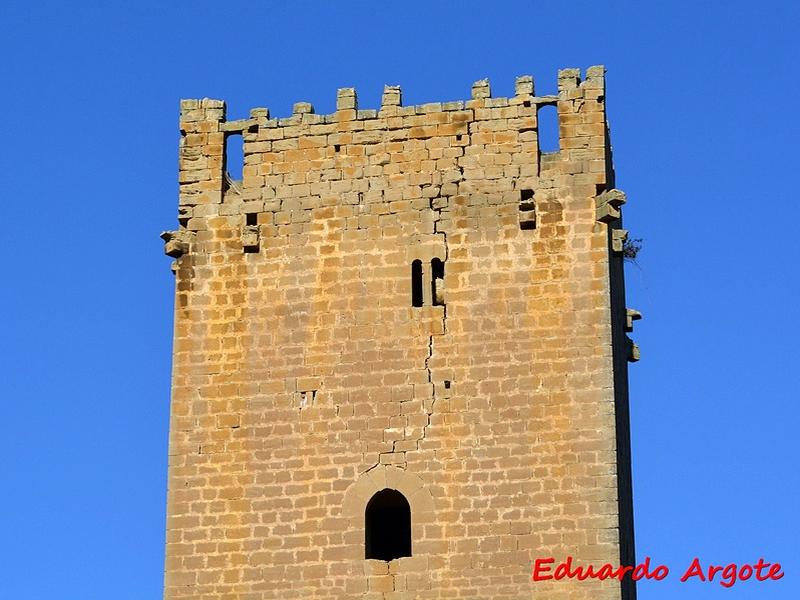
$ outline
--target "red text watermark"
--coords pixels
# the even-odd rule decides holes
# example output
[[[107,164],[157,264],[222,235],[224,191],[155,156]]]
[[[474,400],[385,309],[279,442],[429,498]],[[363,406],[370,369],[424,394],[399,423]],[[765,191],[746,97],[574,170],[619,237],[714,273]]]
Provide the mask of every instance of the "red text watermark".
[[[569,556],[563,561],[557,564],[554,557],[536,558],[532,571],[532,582],[571,579],[582,581],[589,579],[601,580],[614,579],[621,581],[627,577],[635,581],[644,579],[659,581],[665,579],[671,571],[665,564],[653,565],[650,557],[646,557],[642,563],[627,566],[606,564],[600,565],[574,565],[573,557]],[[690,565],[682,574],[680,581],[685,582],[691,580],[706,582],[717,582],[724,587],[730,588],[738,582],[753,579],[760,582],[771,580],[778,580],[784,577],[780,563],[769,563],[760,558],[753,564],[704,565],[699,558],[694,558]]]

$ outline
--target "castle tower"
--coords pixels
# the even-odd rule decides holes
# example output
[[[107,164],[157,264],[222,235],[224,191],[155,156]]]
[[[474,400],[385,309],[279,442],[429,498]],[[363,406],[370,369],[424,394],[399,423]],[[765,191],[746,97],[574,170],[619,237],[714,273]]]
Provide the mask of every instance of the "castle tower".
[[[558,96],[536,96],[532,77],[518,77],[513,98],[492,98],[487,80],[473,84],[471,100],[404,107],[398,87],[386,87],[379,110],[359,110],[354,89],[339,89],[335,114],[317,116],[309,103],[297,103],[289,118],[271,118],[268,109],[254,109],[249,120],[226,121],[223,101],[186,99],[181,105],[179,230],[163,233],[176,277],[165,591],[167,600],[363,599],[634,599],[633,583],[613,581],[530,581],[535,558],[573,556],[577,563],[633,564],[633,539],[626,362],[639,354],[626,335],[638,313],[625,308],[622,269],[621,191],[615,190],[605,109],[604,68],[592,66],[583,77],[573,68],[558,73]],[[557,108],[561,147],[554,153],[540,151],[538,115]],[[244,164],[241,182],[226,176],[227,137],[242,136]]]

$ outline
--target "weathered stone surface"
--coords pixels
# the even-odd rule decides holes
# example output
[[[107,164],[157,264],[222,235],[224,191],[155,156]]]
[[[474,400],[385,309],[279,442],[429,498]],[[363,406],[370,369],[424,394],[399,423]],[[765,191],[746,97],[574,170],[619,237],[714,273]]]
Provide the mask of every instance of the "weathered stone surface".
[[[622,253],[624,250],[625,242],[628,237],[628,231],[623,229],[616,229],[612,231],[612,248],[614,252]]]
[[[636,343],[629,339],[629,345],[630,343],[629,349],[628,362],[635,362],[639,361],[641,357],[640,348]]]
[[[472,98],[477,99],[490,98],[491,96],[490,83],[488,79],[484,79],[475,82],[472,87]]]
[[[626,201],[626,195],[621,191],[616,189],[612,189],[603,192],[597,196],[596,202],[597,210],[597,220],[602,222],[607,223],[617,220],[621,215],[620,208]]]
[[[633,326],[634,321],[642,319],[642,314],[638,311],[634,309],[628,308],[626,311],[626,332],[632,332],[634,325]]]
[[[515,82],[515,95],[518,96],[527,95],[534,96],[534,85],[533,78],[529,75],[525,75],[517,78]]]
[[[177,258],[189,252],[190,245],[194,237],[194,233],[186,230],[177,230],[173,231],[163,231],[160,236],[165,243],[165,254],[172,257]]]
[[[242,230],[242,248],[249,250],[257,249],[259,246],[260,237],[259,233],[259,229],[257,225],[245,225]]]
[[[354,88],[343,88],[338,90],[337,95],[336,110],[345,110],[349,109],[354,110],[358,109],[356,92]]]
[[[401,88],[398,86],[392,86],[386,85],[384,89],[382,97],[382,107],[395,106],[401,106],[402,102],[402,97]]]
[[[307,102],[298,102],[293,105],[293,115],[309,114],[314,113],[314,110],[312,104]]]

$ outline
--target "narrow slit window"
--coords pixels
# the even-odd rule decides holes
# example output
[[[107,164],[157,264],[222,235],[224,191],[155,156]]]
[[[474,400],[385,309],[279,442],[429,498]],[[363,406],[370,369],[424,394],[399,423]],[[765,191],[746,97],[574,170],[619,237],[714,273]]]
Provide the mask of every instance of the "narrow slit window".
[[[519,216],[520,228],[526,230],[536,229],[536,211],[535,194],[532,189],[522,189],[520,193]]]
[[[422,264],[421,260],[414,260],[411,266],[412,300],[412,306],[417,307],[423,306],[423,279]]]
[[[440,306],[444,305],[444,263],[438,258],[433,258],[431,261],[431,290],[432,304],[435,306]]]
[[[229,178],[234,181],[241,181],[243,178],[244,154],[244,149],[243,136],[239,133],[228,133],[225,137],[225,155],[224,153],[225,169]]]
[[[395,490],[386,488],[376,493],[368,502],[365,512],[365,558],[389,561],[398,558],[411,556],[411,517],[410,506],[404,495]]]
[[[540,105],[537,110],[537,118],[539,145],[541,153],[547,153],[558,152],[560,148],[558,114],[556,106],[550,105]]]

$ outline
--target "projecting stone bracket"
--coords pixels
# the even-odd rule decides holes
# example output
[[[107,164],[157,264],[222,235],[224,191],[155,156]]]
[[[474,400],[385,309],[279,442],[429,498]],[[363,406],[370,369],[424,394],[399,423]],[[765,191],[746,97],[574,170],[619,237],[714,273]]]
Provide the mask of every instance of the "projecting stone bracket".
[[[639,346],[629,338],[627,340],[629,345],[628,352],[628,362],[635,362],[639,361],[641,356]]]
[[[184,230],[176,230],[172,231],[163,231],[160,236],[165,243],[165,254],[174,258],[179,258],[189,252],[191,244],[195,237],[195,232]]]
[[[638,311],[634,309],[626,308],[626,315],[625,332],[632,332],[634,328],[634,321],[640,320],[642,318],[642,314]],[[638,345],[634,341],[629,338],[626,338],[628,343],[628,362],[637,362],[640,358],[640,350]]]
[[[633,332],[633,322],[642,319],[642,314],[638,311],[634,309],[626,308],[626,332]]]
[[[617,189],[612,189],[600,193],[596,198],[596,219],[601,222],[609,223],[621,217],[620,207],[626,202],[626,197],[625,193]]]
[[[628,230],[622,229],[616,229],[612,231],[612,250],[617,253],[622,253],[624,250],[624,244],[628,237]]]

